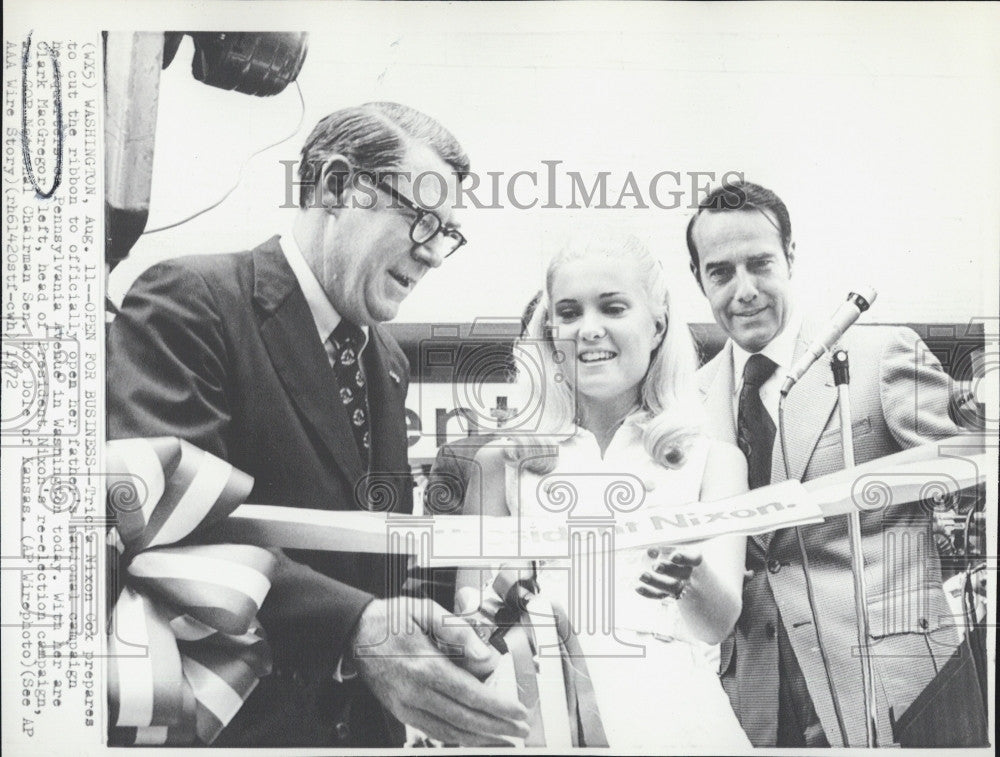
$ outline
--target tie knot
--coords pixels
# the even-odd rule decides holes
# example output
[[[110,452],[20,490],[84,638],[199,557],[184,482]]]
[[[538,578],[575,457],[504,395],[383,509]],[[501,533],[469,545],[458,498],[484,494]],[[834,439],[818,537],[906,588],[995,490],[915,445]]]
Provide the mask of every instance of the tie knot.
[[[777,364],[765,355],[757,353],[750,356],[745,366],[744,373],[744,384],[749,386],[758,387],[762,385],[773,373]]]
[[[363,343],[364,335],[361,329],[354,323],[342,318],[340,322],[335,329],[331,332],[330,339],[337,349],[349,347],[356,349]]]

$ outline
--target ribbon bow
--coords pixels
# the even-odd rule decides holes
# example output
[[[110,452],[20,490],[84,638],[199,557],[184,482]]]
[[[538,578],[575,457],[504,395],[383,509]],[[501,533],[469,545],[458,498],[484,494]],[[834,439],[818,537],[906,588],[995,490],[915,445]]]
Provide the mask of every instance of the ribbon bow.
[[[109,582],[117,598],[109,624],[109,668],[110,742],[120,744],[210,744],[230,721],[271,666],[270,650],[256,615],[268,591],[276,559],[265,549],[248,545],[195,543],[244,501],[252,489],[253,478],[183,440],[172,438],[118,440],[107,444],[109,510],[117,527],[109,533]]]
[[[527,578],[519,568],[507,566],[499,570],[492,586],[502,602],[495,608],[483,607],[485,612],[492,615],[496,627],[488,641],[502,653],[511,653],[519,699],[529,711],[530,734],[525,740],[525,746],[570,747],[607,747],[608,743],[601,720],[595,693],[587,669],[585,658],[564,608],[548,601],[540,593],[535,569]],[[560,677],[540,668],[547,663],[546,650],[550,656],[557,647],[559,652],[565,700],[564,711],[555,692],[541,692],[539,684]]]

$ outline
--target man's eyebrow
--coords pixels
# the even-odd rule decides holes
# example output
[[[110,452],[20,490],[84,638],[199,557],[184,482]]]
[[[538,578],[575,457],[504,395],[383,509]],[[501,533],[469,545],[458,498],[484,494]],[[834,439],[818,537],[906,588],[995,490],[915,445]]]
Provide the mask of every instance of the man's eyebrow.
[[[718,269],[729,268],[733,267],[731,262],[706,262],[705,267],[706,271],[710,271]]]
[[[625,293],[618,291],[612,292],[605,292],[600,294],[599,297],[602,298],[613,297],[617,296],[621,296]]]

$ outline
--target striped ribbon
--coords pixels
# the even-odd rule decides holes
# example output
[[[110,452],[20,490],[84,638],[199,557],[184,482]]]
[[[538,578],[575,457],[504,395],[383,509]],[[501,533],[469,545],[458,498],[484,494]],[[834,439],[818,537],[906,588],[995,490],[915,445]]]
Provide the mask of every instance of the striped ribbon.
[[[109,533],[109,578],[117,583],[117,598],[109,625],[109,676],[108,683],[110,743],[135,745],[211,743],[229,722],[262,678],[270,672],[270,650],[256,615],[268,592],[275,559],[266,549],[244,544],[195,544],[245,500],[252,488],[253,478],[184,441],[173,438],[116,440],[107,444],[109,513],[115,517],[116,528]]]
[[[557,750],[567,750],[571,747],[607,747],[608,743],[584,655],[564,609],[540,597],[535,579],[525,579],[517,567],[507,566],[497,572],[493,587],[503,602],[492,617],[498,628],[491,637],[491,644],[511,655],[520,702],[529,710],[529,735],[525,740],[525,747],[544,747]],[[549,687],[561,684],[565,700]],[[552,618],[554,622],[533,623],[532,618]],[[554,648],[561,652],[558,657],[550,653]]]

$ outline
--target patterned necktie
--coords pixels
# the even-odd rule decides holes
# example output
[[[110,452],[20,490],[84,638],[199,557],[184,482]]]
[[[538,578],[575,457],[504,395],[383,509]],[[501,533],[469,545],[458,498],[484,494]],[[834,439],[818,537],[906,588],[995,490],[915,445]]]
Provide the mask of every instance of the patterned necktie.
[[[327,349],[335,375],[339,391],[339,395],[349,420],[362,461],[367,469],[370,453],[370,437],[366,383],[360,360],[361,349],[364,343],[364,334],[358,326],[343,318],[327,340]]]
[[[761,354],[750,355],[744,370],[743,385],[740,393],[737,422],[737,441],[748,462],[748,478],[749,488],[753,489],[770,483],[772,449],[775,436],[775,425],[760,396],[760,387],[773,373],[778,364]]]

